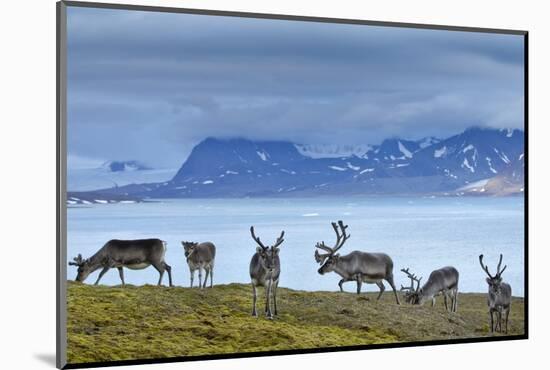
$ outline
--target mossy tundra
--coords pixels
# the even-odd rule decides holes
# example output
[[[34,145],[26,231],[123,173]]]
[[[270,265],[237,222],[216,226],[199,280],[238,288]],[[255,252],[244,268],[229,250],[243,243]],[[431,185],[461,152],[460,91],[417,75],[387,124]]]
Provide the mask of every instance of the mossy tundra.
[[[433,309],[429,303],[423,306],[396,305],[392,292],[386,292],[380,301],[376,301],[376,293],[360,294],[329,292],[309,292],[278,288],[279,316],[272,321],[260,316],[256,318],[250,315],[252,295],[250,286],[245,284],[218,285],[211,289],[200,290],[180,287],[134,286],[119,287],[95,286],[68,282],[68,362],[73,363],[171,357],[297,349],[464,338],[498,335],[489,333],[488,314],[485,294],[459,294],[457,314],[446,313],[441,297]],[[509,335],[524,334],[524,299],[514,297],[509,322]],[[261,293],[258,302],[259,312],[263,312],[264,297]]]

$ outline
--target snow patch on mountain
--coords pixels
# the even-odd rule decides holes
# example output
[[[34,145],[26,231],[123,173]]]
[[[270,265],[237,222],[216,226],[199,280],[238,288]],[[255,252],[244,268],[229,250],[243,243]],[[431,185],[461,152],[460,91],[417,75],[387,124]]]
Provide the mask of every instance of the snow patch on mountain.
[[[489,168],[491,172],[495,173],[496,175],[498,172],[498,171],[494,169],[492,165],[492,161],[490,157],[486,157],[486,160]]]
[[[470,164],[467,158],[464,158],[462,165],[463,168],[468,168],[472,173],[476,171],[475,170]]]
[[[267,161],[268,155],[266,152],[262,151],[256,151],[256,152],[261,159],[263,161]]]
[[[470,150],[473,150],[474,148],[474,146],[470,144],[471,145],[469,145],[462,150],[463,153],[465,153]]]
[[[476,181],[459,188],[458,191],[466,191],[470,190],[477,189],[479,190],[484,188],[486,186],[490,179],[481,179],[483,180]]]
[[[340,171],[342,172],[347,170],[347,168],[343,168],[338,166],[329,166],[329,168],[336,171]]]
[[[510,164],[510,161],[506,155],[502,152],[501,152],[495,148],[493,148],[495,152],[500,158],[501,160],[507,164]]]
[[[411,152],[403,145],[401,141],[398,141],[398,147],[401,152],[402,154],[403,152],[404,157],[409,158],[409,160],[413,156]]]
[[[422,149],[423,149],[438,143],[442,140],[439,139],[434,137],[427,137],[417,141],[417,142],[421,150]]]
[[[447,147],[445,146],[442,147],[442,148],[434,150],[434,158],[440,158],[446,155],[447,151]]]
[[[314,159],[325,158],[338,158],[355,156],[361,158],[368,158],[367,153],[373,149],[373,146],[367,144],[353,145],[325,144],[294,144],[295,147],[301,155]]]
[[[372,172],[376,169],[372,168],[367,168],[365,169],[361,171],[360,170],[360,174],[363,174],[368,172]]]

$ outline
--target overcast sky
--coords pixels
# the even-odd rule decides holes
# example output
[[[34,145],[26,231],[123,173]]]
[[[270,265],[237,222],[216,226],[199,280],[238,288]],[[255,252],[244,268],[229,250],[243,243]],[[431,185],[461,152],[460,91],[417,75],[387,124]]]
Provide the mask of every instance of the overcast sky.
[[[289,140],[301,143],[362,143],[377,144],[386,137],[418,138],[429,136],[445,137],[457,133],[470,126],[486,126],[502,128],[523,128],[523,36],[272,20],[68,7],[68,147],[70,168],[92,166],[107,160],[138,160],[154,167],[179,167],[195,144],[207,137],[241,137],[266,140]]]

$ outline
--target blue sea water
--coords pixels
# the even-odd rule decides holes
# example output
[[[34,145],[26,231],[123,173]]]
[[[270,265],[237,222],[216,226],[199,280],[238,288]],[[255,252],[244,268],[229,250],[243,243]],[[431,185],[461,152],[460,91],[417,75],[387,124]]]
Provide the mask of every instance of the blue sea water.
[[[315,243],[324,240],[328,246],[334,244],[335,236],[329,222],[341,219],[349,226],[350,238],[340,251],[341,255],[356,250],[388,253],[394,261],[394,273],[397,287],[410,281],[399,270],[406,266],[426,280],[432,270],[448,265],[454,265],[460,272],[459,290],[465,292],[485,292],[488,288],[477,257],[483,253],[491,271],[496,269],[499,253],[504,253],[504,263],[508,266],[503,277],[512,287],[514,296],[524,296],[524,197],[493,198],[489,197],[469,198],[341,197],[337,198],[241,199],[182,199],[132,204],[100,204],[68,208],[68,260],[80,253],[85,257],[91,256],[110,239],[131,239],[155,237],[167,241],[166,262],[171,265],[175,285],[189,286],[189,273],[180,241],[212,241],[217,248],[214,284],[236,282],[249,283],[248,266],[256,246],[249,233],[250,226],[254,225],[258,236],[266,243],[273,243],[281,231],[285,229],[285,240],[280,251],[282,270],[280,286],[303,290],[337,290],[340,277],[333,273],[322,276],[317,273],[318,266],[314,259]],[[153,267],[142,270],[125,270],[126,282],[130,284],[156,284],[159,275]],[[102,279],[101,284],[115,285],[120,283],[117,270],[112,268]],[[76,268],[68,266],[68,279],[76,277]],[[363,291],[378,291],[377,286],[363,284]],[[346,291],[355,291],[355,283],[345,283]],[[92,284],[98,275],[96,271],[86,282]],[[169,283],[165,274],[164,283]]]

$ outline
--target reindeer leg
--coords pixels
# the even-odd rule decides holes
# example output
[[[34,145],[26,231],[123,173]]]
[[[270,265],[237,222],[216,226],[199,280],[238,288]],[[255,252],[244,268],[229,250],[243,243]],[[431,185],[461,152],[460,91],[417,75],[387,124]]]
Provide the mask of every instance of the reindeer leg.
[[[199,288],[202,288],[202,267],[199,267],[198,270],[199,284]]]
[[[453,296],[454,296],[453,307],[453,312],[457,312],[458,298],[458,288],[455,288]]]
[[[190,267],[190,288],[193,288],[194,274],[194,269],[191,269]]]
[[[210,269],[210,288],[214,287],[213,286],[213,272],[214,266],[212,265]]]
[[[252,285],[253,293],[253,305],[252,316],[257,316],[256,308],[257,294],[256,287],[253,283]]]
[[[344,292],[343,287],[343,283],[347,281],[349,280],[347,280],[342,278],[339,282],[338,284],[340,289],[340,292]]]
[[[361,292],[362,282],[362,278],[361,274],[357,274],[356,278],[357,284],[357,294],[360,294]]]
[[[162,281],[163,275],[165,271],[164,265],[160,263],[156,263],[152,265],[159,273],[159,277],[158,284],[156,285],[160,286]]]
[[[493,314],[493,310],[490,309],[489,313],[490,319],[491,329],[491,333],[495,332],[494,331],[494,323]]]
[[[390,285],[394,293],[396,300],[396,302],[399,306],[400,304],[400,303],[395,286],[393,278],[393,276],[391,275],[387,277],[386,280]]]
[[[444,291],[443,293],[444,299],[444,303],[446,311],[450,310],[448,308],[448,295],[447,291]]]
[[[118,267],[119,275],[122,282],[122,285],[124,288],[125,284],[123,271],[123,267]]]
[[[168,274],[169,280],[169,286],[172,287],[173,287],[172,277],[171,272],[171,266],[163,262],[164,267]]]
[[[205,267],[205,277],[203,282],[203,286],[202,286],[205,290],[207,282],[207,281],[209,274],[210,269],[209,271],[209,269]]]
[[[375,284],[379,287],[380,291],[378,296],[377,299],[378,300],[380,299],[385,290],[385,287],[382,281],[380,281]]]
[[[505,333],[508,334],[508,321],[509,317],[510,309],[509,307],[506,311],[505,318]]]
[[[278,285],[278,280],[273,286],[273,297],[274,311],[274,315],[278,315],[277,304],[276,293]]]
[[[101,272],[100,272],[96,281],[94,284],[94,285],[98,285],[99,282],[102,277],[102,276],[111,268],[107,266],[103,268]]]
[[[271,310],[270,299],[272,284],[271,278],[266,287],[266,314],[267,318],[272,319],[273,317]]]
[[[160,286],[161,285],[164,272],[164,270],[159,270],[159,277],[158,284],[156,285]]]

